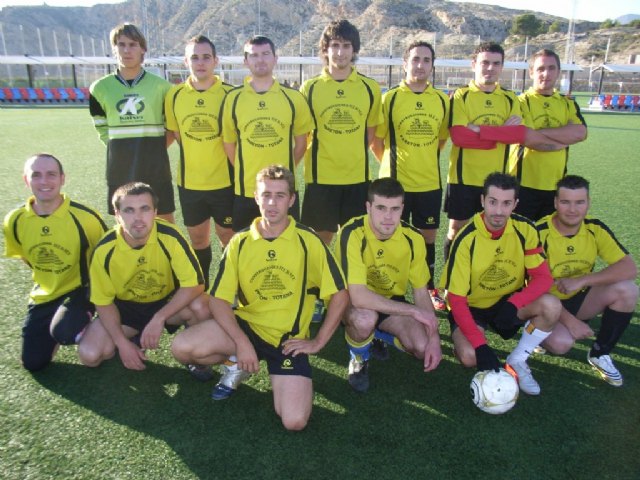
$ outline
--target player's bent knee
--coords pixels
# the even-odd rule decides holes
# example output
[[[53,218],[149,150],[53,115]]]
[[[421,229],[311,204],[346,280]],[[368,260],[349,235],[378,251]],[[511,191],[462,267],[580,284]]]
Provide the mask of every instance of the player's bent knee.
[[[640,289],[638,285],[633,281],[624,281],[617,284],[618,288],[619,296],[635,306],[638,299],[640,293]]]
[[[543,342],[543,347],[550,353],[556,355],[563,355],[567,353],[572,348],[574,344],[574,340],[570,338],[553,337],[553,334]]]
[[[475,352],[475,350],[469,349],[460,349],[456,348],[456,356],[460,362],[464,367],[470,368],[475,367],[477,362]]]
[[[545,326],[550,328],[557,323],[562,309],[562,304],[558,298],[549,294],[544,294],[538,299],[541,316],[545,325],[539,325],[544,328]]]
[[[115,349],[103,351],[100,349],[93,346],[83,345],[81,342],[78,348],[78,358],[82,364],[88,367],[98,367],[103,361],[113,357],[115,354]]]
[[[281,416],[282,423],[285,429],[291,431],[301,431],[306,427],[308,423],[309,415],[305,414],[296,415],[286,414]]]

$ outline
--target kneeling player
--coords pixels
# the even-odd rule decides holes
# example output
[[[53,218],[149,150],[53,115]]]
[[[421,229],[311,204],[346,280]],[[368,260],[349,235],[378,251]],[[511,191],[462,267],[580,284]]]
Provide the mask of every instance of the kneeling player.
[[[97,246],[93,256],[90,270],[91,300],[96,306],[98,317],[88,328],[80,343],[78,351],[81,362],[94,368],[113,356],[116,348],[124,367],[135,370],[144,370],[146,357],[143,349],[157,349],[164,328],[174,332],[181,324],[193,324],[210,317],[204,291],[204,281],[198,261],[187,241],[173,225],[156,217],[158,200],[152,189],[146,184],[138,182],[124,185],[115,191],[113,201],[117,226],[105,234]]]
[[[255,196],[261,214],[247,230],[238,233],[230,240],[211,291],[210,307],[214,320],[206,321],[179,334],[172,344],[173,355],[184,363],[212,364],[225,363],[223,376],[213,392],[213,399],[226,399],[250,374],[258,372],[260,359],[266,360],[273,390],[275,410],[287,430],[302,430],[306,425],[312,410],[313,392],[308,354],[316,353],[326,345],[337,327],[347,304],[347,295],[342,274],[330,251],[312,230],[296,222],[287,212],[295,200],[293,173],[276,164],[258,172]],[[315,301],[318,296],[329,301],[326,317],[315,338],[309,339],[309,329]],[[237,295],[238,305],[234,311],[231,306]],[[227,360],[229,356],[238,360],[234,365]]]
[[[353,389],[359,392],[366,392],[369,387],[368,371],[370,352],[376,329],[396,337],[400,343],[399,347],[422,360],[425,371],[431,371],[437,367],[441,359],[440,341],[437,322],[427,287],[430,277],[428,267],[425,261],[426,249],[424,240],[418,230],[401,221],[405,191],[396,179],[387,177],[376,180],[370,184],[366,206],[367,214],[350,220],[340,231],[336,244],[339,258],[347,279],[349,296],[351,305],[345,316],[346,338],[350,351],[349,382]],[[404,297],[410,284],[412,288],[415,305],[406,302]]]
[[[601,326],[586,359],[605,381],[615,386],[623,385],[623,378],[611,359],[610,354],[631,320],[639,295],[638,286],[634,283],[637,273],[637,267],[629,253],[617,240],[609,228],[598,219],[587,217],[590,204],[589,182],[580,176],[570,175],[558,181],[555,199],[555,213],[543,218],[537,225],[555,282],[551,292],[561,300],[563,307],[559,323],[543,345],[552,353],[563,354],[570,350],[575,341],[593,336],[594,332],[586,322],[602,312]],[[593,271],[597,257],[602,258],[609,266],[597,272]]]
[[[488,345],[484,332],[489,326],[505,339],[512,338],[524,324],[521,340],[506,360],[509,368],[516,373],[521,391],[531,395],[539,395],[540,389],[526,362],[535,347],[547,338],[557,322],[561,307],[557,298],[546,293],[553,283],[548,265],[544,258],[538,234],[533,224],[525,218],[512,213],[517,203],[518,183],[514,176],[494,172],[485,179],[481,201],[483,211],[474,215],[470,222],[461,230],[453,241],[442,279],[443,286],[448,292],[447,300],[450,307],[450,321],[455,354],[463,365],[469,367],[477,366],[478,370],[497,370],[501,365],[495,353]],[[528,278],[525,287],[525,270]]]

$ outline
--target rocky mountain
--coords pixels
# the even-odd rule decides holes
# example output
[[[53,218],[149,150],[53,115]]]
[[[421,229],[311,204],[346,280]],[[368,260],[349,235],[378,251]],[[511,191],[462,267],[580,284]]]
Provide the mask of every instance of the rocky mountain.
[[[186,39],[201,32],[213,40],[221,55],[239,55],[245,39],[256,33],[268,35],[275,41],[280,55],[317,55],[317,43],[324,26],[333,19],[348,18],[360,29],[363,44],[360,54],[364,56],[400,56],[405,45],[413,39],[422,38],[435,43],[439,57],[467,58],[479,40],[494,40],[505,43],[513,56],[524,54],[524,38],[509,36],[513,17],[528,12],[487,5],[460,3],[442,0],[129,0],[121,4],[99,4],[92,7],[51,7],[46,5],[30,7],[4,7],[0,12],[1,54],[102,55],[110,53],[108,32],[114,25],[126,21],[142,26],[146,34],[152,55],[180,54]],[[590,62],[592,55],[604,56],[604,48],[595,23],[576,21],[576,39],[585,39],[589,46],[576,50],[578,63]],[[556,33],[529,39],[529,49],[551,46],[564,53],[566,34]],[[632,35],[618,54],[625,62],[630,50],[640,52],[640,42],[637,30],[622,27],[626,36]],[[558,21],[561,31],[566,33],[568,20],[540,13],[534,14],[546,26]]]

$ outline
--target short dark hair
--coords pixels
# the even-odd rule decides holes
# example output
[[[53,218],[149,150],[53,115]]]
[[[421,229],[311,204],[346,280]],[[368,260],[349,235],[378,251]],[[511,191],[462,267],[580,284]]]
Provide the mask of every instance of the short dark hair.
[[[368,189],[368,194],[367,198],[369,203],[372,203],[374,199],[374,195],[376,195],[387,198],[393,198],[400,197],[404,200],[405,191],[401,184],[397,179],[390,177],[385,177],[374,180],[370,183]]]
[[[157,209],[158,201],[158,197],[150,185],[142,182],[130,182],[117,188],[113,194],[112,201],[113,206],[116,211],[120,210],[120,207],[122,199],[127,196],[136,196],[145,194],[149,194],[151,196],[154,209]]]
[[[248,46],[253,45],[263,45],[267,44],[269,45],[274,56],[276,55],[275,46],[272,40],[265,36],[259,35],[255,35],[247,40],[244,45],[243,50],[245,60],[248,54],[247,50]]]
[[[256,177],[256,184],[267,179],[272,180],[283,180],[287,182],[289,194],[295,194],[295,177],[293,173],[284,166],[278,164],[274,164],[260,170]]]
[[[499,44],[495,42],[483,42],[474,50],[472,58],[475,62],[477,60],[477,56],[481,53],[485,52],[494,53],[498,53],[502,56],[502,60],[503,64],[505,55],[503,47]]]
[[[556,190],[555,195],[557,198],[560,188],[565,188],[573,190],[585,189],[589,195],[590,186],[590,182],[583,177],[576,175],[567,175],[559,180],[556,185]]]
[[[406,48],[403,53],[403,59],[405,62],[408,61],[410,52],[413,49],[419,47],[424,47],[428,48],[431,52],[432,56],[432,61],[435,61],[435,52],[433,46],[429,43],[420,39],[409,44]]]
[[[142,49],[147,50],[147,43],[145,38],[143,34],[138,27],[132,24],[128,23],[123,23],[113,28],[110,32],[110,39],[112,47],[115,47],[119,36],[123,35],[139,43]]]
[[[496,187],[502,190],[514,190],[515,194],[515,199],[517,199],[519,195],[519,183],[516,177],[505,173],[499,172],[493,172],[486,177],[484,182],[483,189],[483,196],[487,197],[486,196],[490,187]]]
[[[37,153],[32,155],[25,161],[25,165],[24,168],[31,163],[37,159],[43,157],[50,158],[55,161],[59,168],[59,171],[60,175],[64,175],[64,172],[63,167],[59,159],[58,159],[53,155],[49,153],[43,152],[39,153]],[[25,173],[26,175],[26,170]]]
[[[552,50],[548,49],[541,49],[536,52],[532,55],[528,66],[532,69],[536,59],[540,57],[551,57],[555,59],[557,66],[560,71],[561,67],[561,63],[560,58],[558,54]]]
[[[327,58],[326,53],[328,49],[330,42],[335,39],[342,39],[350,42],[353,48],[354,55],[352,61],[355,61],[360,50],[361,45],[359,31],[352,23],[345,19],[341,19],[332,22],[326,26],[322,33],[319,43],[319,49],[324,62],[327,63]]]
[[[207,44],[211,47],[213,55],[215,58],[217,56],[216,52],[216,48],[213,42],[207,37],[203,35],[198,35],[193,37],[188,40],[186,45],[195,44]]]

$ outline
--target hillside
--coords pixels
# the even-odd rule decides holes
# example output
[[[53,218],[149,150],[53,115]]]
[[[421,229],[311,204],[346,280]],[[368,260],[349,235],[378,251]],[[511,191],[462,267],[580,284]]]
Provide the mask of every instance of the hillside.
[[[125,3],[112,5],[100,4],[93,7],[5,7],[0,12],[0,21],[8,54],[55,55],[101,55],[110,53],[108,31],[117,23],[129,21],[145,27],[152,55],[181,54],[185,39],[200,32],[211,37],[222,55],[238,55],[246,38],[256,33],[268,35],[275,41],[281,55],[317,54],[317,41],[324,26],[332,19],[348,18],[360,29],[363,43],[361,54],[367,56],[399,56],[407,43],[415,38],[425,38],[435,43],[439,57],[467,58],[478,39],[505,42],[510,57],[522,56],[524,39],[508,35],[512,18],[527,12],[486,5],[458,3],[440,0],[300,0],[293,2],[273,0],[129,0]],[[630,53],[640,53],[640,32],[630,27],[618,27],[605,31],[597,30],[597,23],[577,21],[576,26],[576,62],[588,65],[592,56],[603,57],[608,36],[614,35],[609,61],[626,62]],[[529,49],[551,46],[563,55],[567,35],[557,33],[542,35],[529,40]],[[566,31],[566,20],[541,13],[535,15],[546,25],[559,20],[562,31]],[[256,7],[260,4],[260,16]]]

